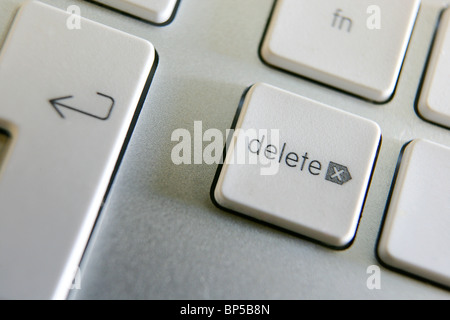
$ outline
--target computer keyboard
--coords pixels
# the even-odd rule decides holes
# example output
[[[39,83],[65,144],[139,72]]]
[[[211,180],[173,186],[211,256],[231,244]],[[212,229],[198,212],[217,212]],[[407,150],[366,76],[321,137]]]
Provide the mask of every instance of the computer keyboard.
[[[448,10],[440,17],[448,2],[435,0],[388,1],[214,0],[89,1],[75,0],[3,0],[0,4],[0,241],[0,299],[450,299],[450,240],[447,231],[450,226],[449,169],[450,150],[449,105],[445,89]],[[232,159],[239,160],[238,147],[242,146],[244,163],[230,163]]]

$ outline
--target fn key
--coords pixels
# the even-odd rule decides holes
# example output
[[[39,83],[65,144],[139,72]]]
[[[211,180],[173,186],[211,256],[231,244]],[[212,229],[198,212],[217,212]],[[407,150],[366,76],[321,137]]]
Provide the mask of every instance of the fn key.
[[[342,90],[375,102],[385,102],[391,97],[394,91],[420,3],[419,0],[398,1],[386,0],[344,0],[322,1],[298,0],[279,0],[276,4],[261,49],[261,56],[269,64]]]
[[[308,237],[332,247],[343,248],[349,246],[355,235],[380,142],[381,134],[380,129],[376,123],[265,84],[255,84],[248,92],[242,106],[232,139],[229,144],[225,160],[213,190],[214,200],[219,206],[278,226]]]

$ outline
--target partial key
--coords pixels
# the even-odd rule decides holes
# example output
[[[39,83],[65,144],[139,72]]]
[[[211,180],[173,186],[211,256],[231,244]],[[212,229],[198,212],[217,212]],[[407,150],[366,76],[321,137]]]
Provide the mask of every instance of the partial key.
[[[174,14],[179,0],[93,0],[95,1],[104,4],[121,11],[156,24],[165,24],[170,21]]]
[[[398,270],[450,287],[450,199],[449,195],[450,187],[450,148],[427,140],[419,139],[411,142],[404,149],[385,216],[377,251],[380,259],[389,266]]]
[[[66,297],[88,240],[125,146],[146,96],[157,62],[156,51],[150,42],[86,19],[81,18],[79,29],[68,28],[67,22],[70,17],[68,13],[37,1],[26,3],[18,12],[0,55],[0,129],[8,133],[2,136],[0,150],[0,299],[62,299]]]
[[[261,49],[261,55],[264,61],[271,65],[342,90],[375,102],[385,102],[393,95],[420,4],[419,0],[398,1],[386,0],[344,0],[322,1],[300,0],[277,0]]]
[[[417,107],[420,115],[425,119],[431,122],[450,128],[450,90],[448,90],[448,80],[450,72],[450,60],[448,56],[450,49],[450,9],[446,9],[443,14],[440,21],[425,76]]]

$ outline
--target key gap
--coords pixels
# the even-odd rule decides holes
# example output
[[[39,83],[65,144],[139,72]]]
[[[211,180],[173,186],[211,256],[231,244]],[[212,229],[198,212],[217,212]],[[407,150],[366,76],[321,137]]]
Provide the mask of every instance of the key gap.
[[[4,161],[6,158],[7,150],[11,140],[11,136],[10,136],[9,132],[1,128],[0,129],[0,173],[3,166]]]

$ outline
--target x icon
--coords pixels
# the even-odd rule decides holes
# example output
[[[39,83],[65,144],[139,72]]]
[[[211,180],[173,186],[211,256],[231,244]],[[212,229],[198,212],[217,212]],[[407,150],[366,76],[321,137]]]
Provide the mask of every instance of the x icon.
[[[352,179],[352,178],[349,171],[347,167],[330,161],[326,175],[325,180],[341,185],[342,185]]]
[[[335,174],[331,175],[331,178],[336,178],[340,181],[342,181],[341,175],[344,174],[344,170],[339,170],[335,167],[333,167],[334,173]]]

